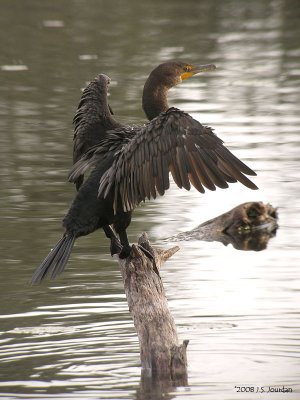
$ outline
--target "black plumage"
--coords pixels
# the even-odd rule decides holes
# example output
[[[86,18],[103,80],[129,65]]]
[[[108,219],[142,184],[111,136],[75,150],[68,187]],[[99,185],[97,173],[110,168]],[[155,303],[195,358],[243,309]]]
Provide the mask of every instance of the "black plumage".
[[[244,185],[251,189],[257,189],[256,185],[243,174],[256,175],[253,171],[230,152],[223,144],[222,140],[216,136],[210,128],[204,126],[183,111],[175,108],[170,108],[144,126],[135,128],[130,131],[131,137],[124,135],[125,131],[121,128],[108,135],[101,144],[89,150],[74,167],[70,174],[70,181],[75,180],[79,171],[85,171],[92,166],[98,168],[109,146],[112,134],[115,147],[113,164],[104,174],[99,183],[99,198],[105,198],[113,193],[114,203],[114,210],[121,208],[125,211],[132,211],[140,202],[163,194],[169,187],[169,171],[179,188],[190,189],[192,185],[201,192],[206,189],[213,190],[217,187],[227,188],[229,183],[240,181]],[[145,154],[149,147],[150,159],[143,158],[139,163],[139,154]],[[152,179],[143,179],[144,175]]]
[[[70,254],[71,248],[76,238],[102,228],[111,241],[111,253],[119,252],[122,259],[130,254],[130,247],[127,236],[126,230],[130,223],[133,209],[142,201],[164,194],[169,187],[169,175],[170,171],[177,186],[189,190],[192,184],[198,191],[203,193],[205,189],[214,190],[218,187],[227,189],[228,183],[239,182],[252,189],[258,189],[245,175],[257,175],[253,171],[231,153],[209,127],[205,127],[186,113],[176,108],[169,108],[167,100],[167,90],[201,71],[215,69],[213,65],[195,66],[181,62],[167,62],[154,69],[145,83],[143,95],[143,108],[150,122],[142,126],[125,127],[121,126],[105,132],[103,139],[87,151],[73,167],[69,176],[70,182],[76,182],[92,166],[92,172],[80,188],[63,222],[66,240],[61,239],[34,274],[32,282],[40,282],[49,271],[52,277],[56,277],[64,268]],[[122,248],[121,253],[117,238],[109,224],[113,224],[115,231],[119,236]],[[102,92],[102,102],[106,101],[106,93]],[[80,111],[80,118],[84,118],[84,112]]]
[[[111,199],[100,200],[97,198],[98,184],[103,174],[112,164],[113,160],[113,156],[107,157],[106,153],[100,168],[92,172],[87,179],[83,182],[83,174],[79,173],[77,177],[74,181],[78,190],[77,194],[73,201],[67,214],[63,220],[63,225],[65,232],[63,236],[36,270],[32,277],[32,283],[36,283],[42,281],[48,273],[53,279],[62,272],[68,260],[75,241],[78,237],[86,235],[93,232],[101,227],[111,242],[111,254],[119,253],[121,249],[119,240],[110,225],[113,224],[116,218],[113,212],[109,212]],[[106,137],[109,130],[123,126],[112,118],[112,112],[107,100],[107,90],[111,79],[102,73],[92,80],[83,92],[74,120],[75,131],[74,136],[73,158],[75,162],[91,147],[98,143]],[[117,232],[119,232],[119,226],[128,226],[130,222],[130,213],[125,214],[121,211],[118,215],[118,220],[116,224]],[[108,150],[111,151],[113,147],[113,141],[110,136],[111,143]],[[125,239],[121,239],[125,244]]]
[[[114,129],[123,126],[112,117],[113,113],[111,108],[107,102],[107,94],[108,86],[110,83],[110,78],[104,74],[100,74],[87,85],[83,92],[75,115],[73,119],[74,128],[73,147],[73,163],[75,163],[92,147],[105,138],[108,130]],[[84,177],[81,175],[77,177],[75,182],[77,190],[79,189],[83,182]]]

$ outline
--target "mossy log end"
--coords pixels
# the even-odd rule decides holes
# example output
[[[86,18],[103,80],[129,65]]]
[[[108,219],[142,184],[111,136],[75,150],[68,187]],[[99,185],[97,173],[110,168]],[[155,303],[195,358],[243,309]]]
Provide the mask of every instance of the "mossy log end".
[[[134,324],[139,338],[141,363],[144,372],[153,378],[158,380],[179,381],[186,385],[187,375],[187,365],[186,350],[188,341],[179,344],[175,323],[169,309],[162,281],[159,272],[161,265],[176,252],[180,249],[176,246],[168,250],[154,249],[151,245],[145,233],[139,238],[138,245],[140,246],[133,245],[132,249],[131,256],[124,260],[119,259],[119,263],[121,271],[126,295],[130,312],[133,318]],[[140,247],[146,250],[152,255],[153,259],[148,258]]]
[[[192,230],[180,233],[174,236],[165,239],[165,241],[170,242],[194,240],[209,241],[217,241],[222,243],[227,246],[230,242],[235,249],[247,251],[249,250],[256,251],[264,250],[267,246],[269,239],[275,236],[278,225],[278,214],[277,209],[270,204],[266,204],[262,202],[248,202],[239,205],[227,212],[203,223]]]

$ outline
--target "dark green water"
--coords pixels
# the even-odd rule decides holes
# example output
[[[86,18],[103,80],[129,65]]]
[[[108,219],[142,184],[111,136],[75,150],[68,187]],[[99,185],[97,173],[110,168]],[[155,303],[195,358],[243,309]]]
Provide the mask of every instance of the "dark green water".
[[[173,187],[166,196],[137,209],[129,232],[132,243],[142,231],[147,230],[153,243],[160,244],[160,239],[194,227],[200,223],[243,202],[253,200],[269,202],[278,208],[280,229],[263,252],[243,252],[220,244],[193,241],[180,243],[181,249],[163,269],[162,275],[171,309],[177,323],[180,339],[188,339],[189,386],[175,389],[165,398],[188,399],[266,399],[265,394],[237,393],[235,386],[292,388],[293,392],[284,394],[268,393],[270,399],[299,399],[300,313],[300,255],[299,251],[300,167],[300,90],[300,3],[296,0],[160,1],[0,0],[0,117],[1,191],[0,240],[1,246],[0,315],[0,399],[137,399],[158,399],[157,394],[139,394],[140,369],[138,343],[129,313],[117,264],[108,254],[108,243],[101,232],[79,240],[64,275],[58,280],[34,287],[28,285],[32,271],[62,234],[60,222],[74,194],[74,188],[65,181],[72,159],[72,119],[78,103],[81,88],[99,72],[111,76],[110,102],[118,119],[126,123],[138,123],[145,120],[140,104],[143,84],[150,71],[160,62],[176,58],[199,63],[215,63],[218,68],[215,72],[196,77],[170,92],[170,103],[185,110],[201,122],[212,126],[229,147],[259,174],[255,181],[261,190],[252,192],[240,185],[232,185],[229,190],[201,195],[194,191],[187,193]]]

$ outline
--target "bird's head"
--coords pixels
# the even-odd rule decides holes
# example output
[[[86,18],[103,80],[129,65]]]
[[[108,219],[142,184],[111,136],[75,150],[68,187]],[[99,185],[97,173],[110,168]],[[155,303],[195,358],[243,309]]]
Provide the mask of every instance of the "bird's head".
[[[215,65],[211,64],[202,65],[192,64],[180,61],[167,61],[169,62],[162,63],[151,72],[144,86],[142,103],[144,111],[150,121],[161,113],[161,112],[166,111],[169,107],[167,99],[167,94],[168,90],[185,80],[201,72],[210,71],[216,69]]]
[[[216,69],[216,66],[213,64],[203,64],[205,65],[192,64],[180,61],[169,61],[161,64],[153,70],[150,76],[155,77],[156,81],[160,81],[162,85],[169,89],[181,83],[182,81],[202,72],[211,71]]]

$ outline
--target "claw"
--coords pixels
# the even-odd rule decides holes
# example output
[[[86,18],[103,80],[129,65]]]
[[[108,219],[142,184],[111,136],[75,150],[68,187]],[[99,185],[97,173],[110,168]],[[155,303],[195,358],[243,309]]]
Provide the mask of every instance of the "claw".
[[[121,252],[119,253],[119,257],[120,259],[124,259],[130,256],[131,250],[131,246],[127,245],[129,246],[123,246]]]

